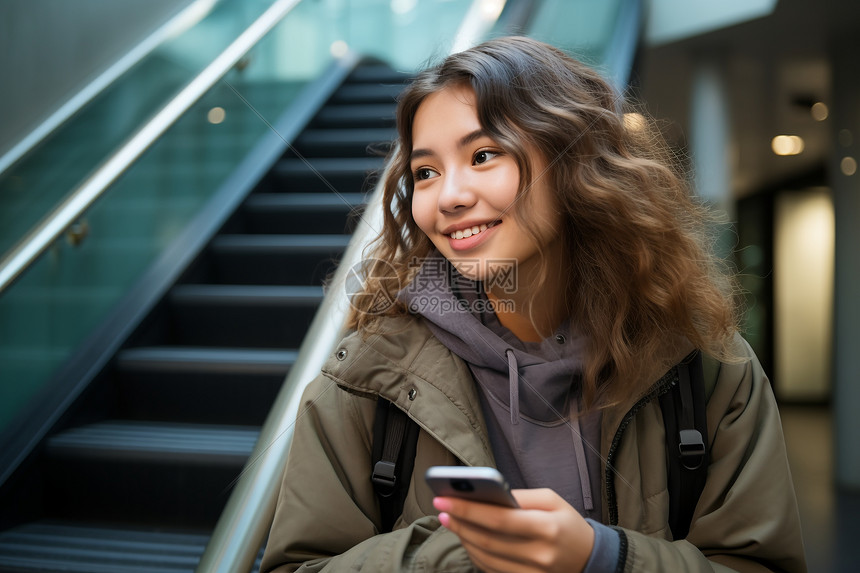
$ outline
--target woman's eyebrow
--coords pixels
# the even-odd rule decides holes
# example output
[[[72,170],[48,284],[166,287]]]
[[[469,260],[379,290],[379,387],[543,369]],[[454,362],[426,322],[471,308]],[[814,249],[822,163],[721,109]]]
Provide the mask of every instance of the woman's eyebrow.
[[[483,137],[487,136],[486,132],[482,129],[478,129],[468,134],[461,138],[458,144],[458,148],[462,148],[475,141]]]
[[[488,135],[483,129],[477,129],[465,135],[459,140],[457,145],[460,149],[479,139]],[[410,161],[421,158],[436,155],[431,149],[420,148],[418,149],[414,149],[410,155]]]

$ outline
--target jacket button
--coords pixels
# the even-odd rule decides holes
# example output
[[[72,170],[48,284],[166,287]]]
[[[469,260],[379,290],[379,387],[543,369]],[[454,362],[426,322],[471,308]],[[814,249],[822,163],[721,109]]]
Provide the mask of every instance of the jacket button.
[[[411,388],[408,393],[408,397],[410,401],[414,401],[416,396],[417,396],[417,391],[415,388]]]
[[[338,350],[336,354],[336,358],[340,361],[343,361],[347,356],[348,352],[347,350],[342,348]]]
[[[555,338],[558,344],[564,344],[566,340],[565,336],[561,334],[557,334]]]

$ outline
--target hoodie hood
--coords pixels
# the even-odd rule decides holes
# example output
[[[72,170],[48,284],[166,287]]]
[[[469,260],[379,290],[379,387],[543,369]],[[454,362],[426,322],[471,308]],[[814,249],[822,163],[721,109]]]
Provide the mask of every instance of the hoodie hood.
[[[492,372],[504,378],[506,384],[493,384],[484,389],[511,412],[511,423],[516,424],[522,418],[541,424],[557,424],[568,415],[572,391],[578,388],[577,380],[585,347],[583,338],[572,332],[568,321],[562,324],[552,336],[540,342],[522,342],[501,324],[494,310],[495,303],[486,297],[481,283],[465,278],[437,252],[427,260],[415,278],[398,296],[412,312],[425,318],[431,330],[441,342],[475,369]]]
[[[493,309],[495,303],[486,298],[482,283],[463,278],[438,251],[426,260],[412,282],[397,295],[413,313],[422,316],[437,339],[466,362],[478,387],[492,447],[498,465],[513,487],[551,487],[587,516],[600,515],[591,492],[591,483],[599,483],[599,423],[597,414],[580,419],[578,412],[579,377],[586,342],[566,320],[553,335],[540,342],[522,342],[501,324]]]

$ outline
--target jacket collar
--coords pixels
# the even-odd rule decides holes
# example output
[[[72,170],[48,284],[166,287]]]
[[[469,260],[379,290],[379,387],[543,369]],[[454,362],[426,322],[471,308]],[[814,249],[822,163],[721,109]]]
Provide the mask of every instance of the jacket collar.
[[[445,446],[465,464],[474,466],[495,465],[486,427],[475,384],[463,384],[463,380],[472,380],[468,366],[435,338],[422,319],[411,315],[380,318],[378,330],[371,334],[352,333],[344,338],[323,366],[322,373],[346,390],[375,397],[380,396],[396,404],[432,436]],[[643,365],[636,387],[647,389],[643,392],[630,394],[626,399],[602,412],[600,454],[605,463],[614,437],[624,419],[635,405],[659,389],[656,382],[693,350],[692,344],[680,336],[667,353],[667,359]]]
[[[346,390],[371,396],[378,395],[396,404],[432,436],[443,444],[465,464],[474,466],[495,465],[475,384],[464,384],[463,380],[471,380],[471,375],[465,363],[438,341],[420,318],[413,315],[380,319],[376,333],[353,333],[344,338],[324,365],[321,372]]]
[[[655,398],[661,392],[661,384],[674,366],[678,364],[696,348],[686,338],[678,336],[671,347],[666,349],[665,359],[644,363],[632,388],[644,388],[639,392],[632,392],[617,404],[604,410],[601,421],[601,456],[605,463],[608,458],[609,450],[616,433],[627,416],[641,401]]]

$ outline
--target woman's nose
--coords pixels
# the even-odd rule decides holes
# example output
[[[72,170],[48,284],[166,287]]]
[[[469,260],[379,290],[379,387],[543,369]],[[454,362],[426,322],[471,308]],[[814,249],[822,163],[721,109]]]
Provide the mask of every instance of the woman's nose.
[[[449,173],[445,178],[438,199],[438,206],[440,211],[451,213],[465,209],[474,205],[478,198],[468,177],[461,174],[453,174]]]

